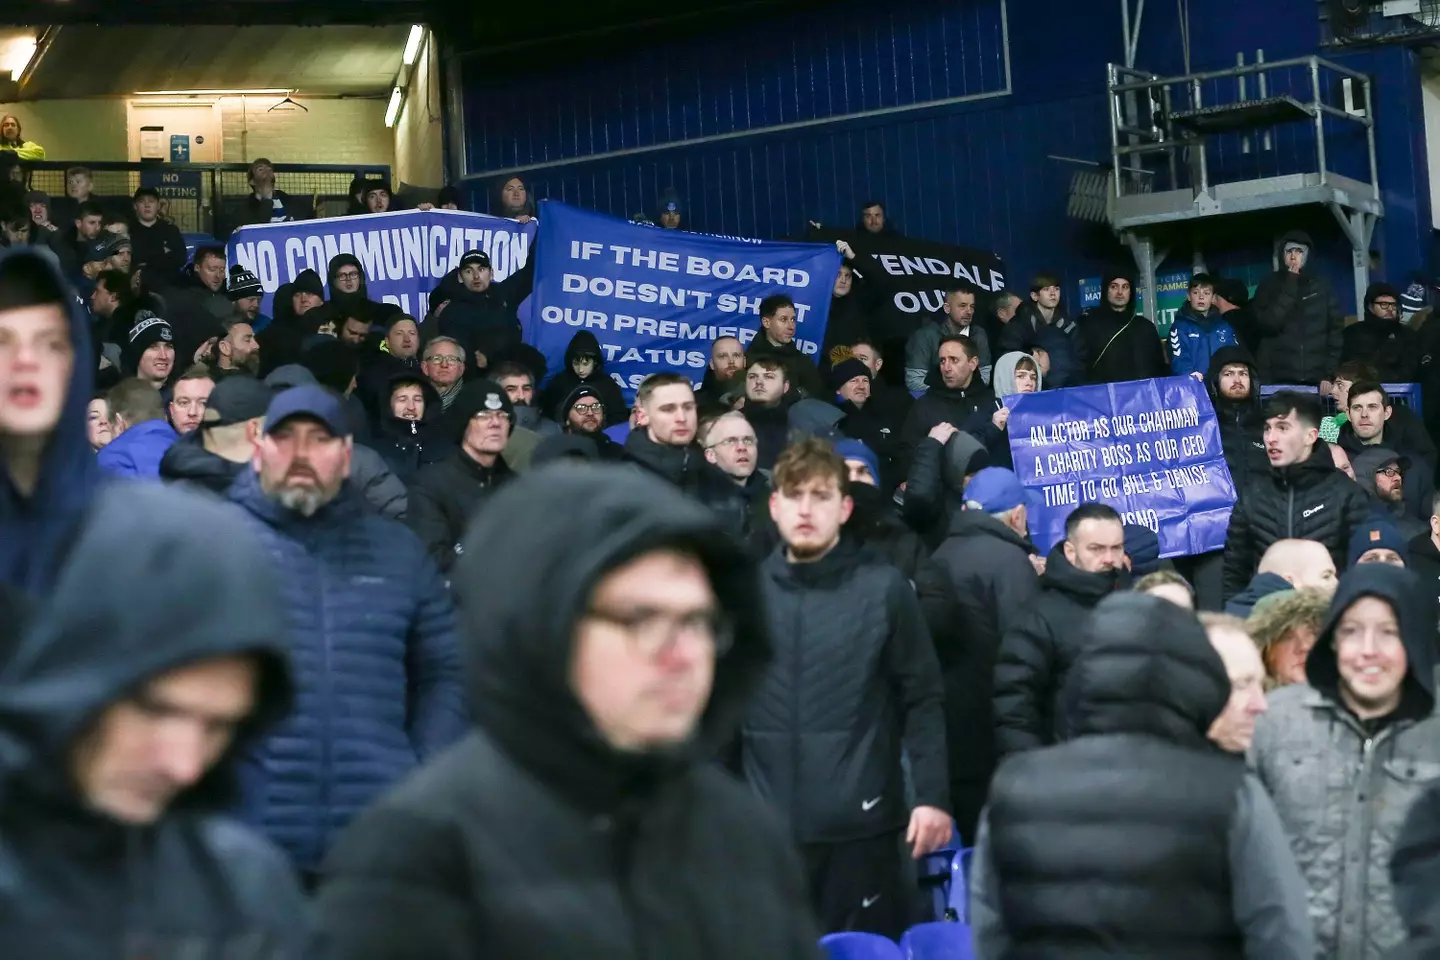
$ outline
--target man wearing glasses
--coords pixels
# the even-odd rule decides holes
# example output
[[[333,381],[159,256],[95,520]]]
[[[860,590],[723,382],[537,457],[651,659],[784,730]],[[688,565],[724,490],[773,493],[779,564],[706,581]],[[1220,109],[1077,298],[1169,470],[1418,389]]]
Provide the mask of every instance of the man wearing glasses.
[[[624,448],[602,432],[606,421],[606,407],[598,391],[593,387],[581,384],[571,391],[557,410],[563,434],[586,437],[596,445],[600,459],[618,462],[625,459]]]
[[[423,352],[421,369],[426,378],[439,394],[444,410],[449,411],[462,388],[465,366],[464,349],[454,338],[439,336],[429,341]]]
[[[1372,364],[1383,383],[1408,383],[1418,381],[1423,351],[1418,333],[1400,321],[1399,290],[1388,284],[1370,284],[1365,297],[1366,314],[1362,320],[1345,328],[1342,343],[1341,362],[1356,361]]]
[[[331,856],[318,903],[319,927],[334,960],[365,958],[737,957],[787,960],[818,955],[796,856],[771,811],[711,760],[729,743],[771,653],[754,570],[714,513],[660,478],[616,467],[563,463],[548,466],[500,492],[466,536],[453,581],[465,598],[463,633],[474,728],[453,750],[365,813]]]
[[[449,572],[461,550],[460,540],[472,516],[489,500],[494,490],[515,476],[503,455],[514,424],[514,405],[502,387],[491,380],[476,380],[465,389],[447,414],[444,423],[454,425],[455,433],[441,439],[456,442],[458,449],[444,460],[421,468],[410,485],[407,523],[424,544],[442,572]]]

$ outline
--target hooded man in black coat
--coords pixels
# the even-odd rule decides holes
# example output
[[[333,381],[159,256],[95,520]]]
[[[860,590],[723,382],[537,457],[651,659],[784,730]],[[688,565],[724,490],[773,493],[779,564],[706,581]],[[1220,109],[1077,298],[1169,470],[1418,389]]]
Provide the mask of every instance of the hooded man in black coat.
[[[543,957],[804,958],[818,956],[802,879],[784,834],[762,803],[710,761],[730,741],[771,655],[754,569],[712,512],[630,468],[554,462],[496,495],[493,505],[467,534],[454,582],[467,599],[462,611],[475,728],[470,735],[356,820],[329,858],[317,909],[332,960],[384,957],[394,960],[530,960]],[[584,502],[580,512],[555,507]]]
[[[933,564],[920,573],[915,585],[932,632],[944,679],[951,797],[961,841],[973,846],[977,824],[998,759],[995,748],[994,675],[1001,639],[1025,618],[1041,588],[1033,558],[1038,554],[1027,533],[1027,510],[1023,488],[1013,471],[996,467],[978,471],[965,489],[965,509],[952,513],[948,535],[933,556]]]
[[[1285,234],[1277,245],[1277,255],[1283,266],[1260,283],[1251,306],[1256,331],[1260,337],[1257,359],[1262,380],[1274,384],[1315,385],[1330,378],[1340,362],[1344,332],[1344,313],[1328,280],[1311,266],[1315,246],[1307,233],[1292,231]]]
[[[1226,666],[1192,613],[1158,597],[1128,594],[1105,599],[1094,612],[1063,695],[1072,740],[1007,758],[995,777],[971,867],[971,921],[978,956],[1182,958],[1197,960],[1261,957],[1307,960],[1317,955],[1302,880],[1274,802],[1238,756],[1220,751],[1208,737],[1233,695]]]
[[[1115,270],[1106,275],[1099,304],[1083,313],[1077,323],[1075,342],[1079,359],[1085,371],[1085,381],[1091,383],[1107,383],[1164,377],[1168,374],[1167,350],[1153,322],[1138,313],[1133,276],[1125,271]]]
[[[112,485],[102,492],[47,605],[35,610],[32,625],[7,665],[0,691],[0,930],[7,956],[25,960],[78,960],[102,956],[250,956],[294,960],[308,956],[306,907],[288,864],[269,843],[222,815],[237,800],[233,767],[248,745],[289,711],[291,696],[285,623],[272,599],[278,590],[265,555],[237,513],[204,495],[151,485]],[[164,604],[136,602],[136,570],[163,578],[168,593]]]
[[[422,467],[442,461],[455,449],[452,437],[444,436],[441,421],[443,410],[438,392],[419,372],[402,372],[392,374],[389,383],[390,393],[374,425],[372,446],[378,451],[397,478],[407,485]]]
[[[292,283],[283,285],[276,291],[272,305],[273,319],[257,336],[261,354],[260,376],[264,377],[279,367],[299,362],[307,337],[314,334],[319,323],[330,319],[325,311],[315,312],[324,305],[324,286],[318,273],[307,268],[298,274]]]
[[[563,424],[564,416],[559,413],[559,406],[579,387],[589,387],[598,395],[605,408],[604,428],[626,422],[629,410],[619,386],[606,371],[604,355],[593,332],[584,329],[575,333],[567,347],[565,355],[565,367],[557,373],[542,390],[537,405],[542,415]]]
[[[1001,756],[1050,745],[1068,738],[1060,697],[1065,681],[1081,649],[1089,613],[1108,595],[1129,584],[1124,566],[1124,529],[1119,514],[1103,503],[1086,503],[1075,509],[1066,520],[1066,539],[1052,549],[1040,579],[1040,593],[1028,611],[1002,637],[995,671],[994,704],[998,750]]]
[[[1341,362],[1356,361],[1373,365],[1383,383],[1410,383],[1419,380],[1421,358],[1424,352],[1419,333],[1401,322],[1400,291],[1390,284],[1376,283],[1368,287],[1365,296],[1366,315],[1358,322],[1344,328],[1342,335]]]
[[[352,254],[340,253],[330,260],[327,269],[327,285],[330,295],[327,305],[327,316],[335,322],[337,335],[345,318],[359,318],[374,327],[387,328],[392,317],[402,314],[403,310],[399,305],[375,301],[368,298],[367,280],[360,260]]]
[[[1336,468],[1327,444],[1317,442],[1321,416],[1318,401],[1313,395],[1282,390],[1265,403],[1265,442],[1270,468],[1266,473],[1252,476],[1243,489],[1237,489],[1238,502],[1232,512],[1225,543],[1223,593],[1227,600],[1245,589],[1266,550],[1277,541],[1288,539],[1314,540],[1324,545],[1331,554],[1337,570],[1344,569],[1351,532],[1368,517],[1371,508],[1366,495],[1356,483]]]

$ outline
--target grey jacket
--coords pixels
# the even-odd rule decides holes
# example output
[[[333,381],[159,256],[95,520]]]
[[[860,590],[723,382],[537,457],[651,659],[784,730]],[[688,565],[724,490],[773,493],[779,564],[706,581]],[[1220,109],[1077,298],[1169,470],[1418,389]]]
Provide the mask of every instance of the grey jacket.
[[[932,369],[938,369],[938,350],[943,337],[951,333],[948,317],[943,316],[938,320],[925,323],[909,337],[906,344],[905,371],[906,388],[911,391],[924,391],[928,389],[927,377]],[[992,355],[987,335],[982,327],[974,323],[962,332],[975,342],[980,354],[979,375],[986,384],[990,384],[992,369]]]
[[[1316,955],[1314,936],[1306,911],[1305,885],[1286,842],[1284,831],[1269,796],[1253,776],[1246,776],[1236,796],[1236,804],[1227,839],[1234,917],[1244,936],[1245,957],[1269,960],[1308,960]],[[982,817],[971,866],[968,908],[976,960],[993,960],[1006,956],[1011,945],[1001,917],[999,891],[990,857],[988,822]]]
[[[1396,910],[1388,870],[1396,842],[1407,815],[1426,782],[1440,776],[1440,715],[1435,714],[1432,627],[1418,583],[1408,572],[1376,563],[1356,567],[1341,579],[1328,621],[1306,663],[1310,685],[1289,686],[1270,694],[1268,713],[1260,718],[1250,753],[1250,765],[1272,796],[1309,889],[1310,916],[1315,924],[1320,957],[1330,960],[1381,960],[1405,940],[1405,930]],[[1372,736],[1340,701],[1333,637],[1335,624],[1345,610],[1365,595],[1384,599],[1396,610],[1409,667],[1397,716]]]

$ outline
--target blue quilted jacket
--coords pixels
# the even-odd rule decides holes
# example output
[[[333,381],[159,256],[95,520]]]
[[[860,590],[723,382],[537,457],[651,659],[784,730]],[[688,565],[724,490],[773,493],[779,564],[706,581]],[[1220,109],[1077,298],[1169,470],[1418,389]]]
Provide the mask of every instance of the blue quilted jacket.
[[[400,523],[368,512],[348,482],[339,497],[307,520],[264,496],[253,470],[245,470],[228,495],[258,520],[260,535],[282,583],[291,636],[297,703],[289,718],[253,751],[242,768],[243,804],[238,815],[286,850],[299,870],[316,870],[337,833],[363,808],[430,757],[459,738],[469,727],[455,637],[454,609],[447,589],[418,539]]]

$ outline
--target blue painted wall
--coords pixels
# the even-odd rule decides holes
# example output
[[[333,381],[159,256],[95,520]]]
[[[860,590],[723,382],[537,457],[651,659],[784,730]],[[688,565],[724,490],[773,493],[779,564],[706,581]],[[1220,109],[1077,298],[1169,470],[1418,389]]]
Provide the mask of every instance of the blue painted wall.
[[[539,53],[530,72],[489,71],[481,58],[461,61],[468,168],[479,209],[491,175],[519,170],[539,195],[625,216],[653,212],[659,193],[673,186],[685,199],[687,226],[706,231],[767,237],[799,234],[808,220],[849,224],[863,199],[881,198],[906,234],[989,247],[1005,257],[1012,287],[1042,268],[1061,271],[1069,288],[1113,259],[1128,259],[1106,227],[1069,220],[1065,214],[1070,178],[1080,167],[1062,158],[1105,162],[1109,148],[1103,65],[1122,59],[1119,4],[1108,0],[1009,0],[968,0],[893,0],[885,4],[844,2],[659,45],[602,43],[590,59],[567,58],[546,69]],[[1386,48],[1333,58],[1376,76],[1382,183],[1389,215],[1375,237],[1383,276],[1396,281],[1428,265],[1431,220],[1416,57],[1406,49]],[[1191,65],[1197,70],[1233,66],[1236,52],[1264,48],[1268,61],[1315,53],[1320,35],[1315,0],[1190,0]],[[1349,256],[1329,213],[1317,209],[1204,226],[1193,232],[1212,269],[1237,269],[1266,262],[1275,235],[1291,223],[1313,231],[1339,290],[1349,290]],[[1313,152],[1313,132],[1295,126],[1276,133],[1274,152],[1241,154],[1237,140],[1214,147],[1214,162],[1222,169],[1265,175],[1299,169]],[[1184,72],[1181,33],[1174,5],[1148,4],[1137,61],[1141,67],[1163,75]],[[1177,242],[1170,264],[1189,264],[1191,249]],[[1362,154],[1358,140],[1340,162],[1347,172]],[[1007,39],[1010,88],[1005,91]]]

